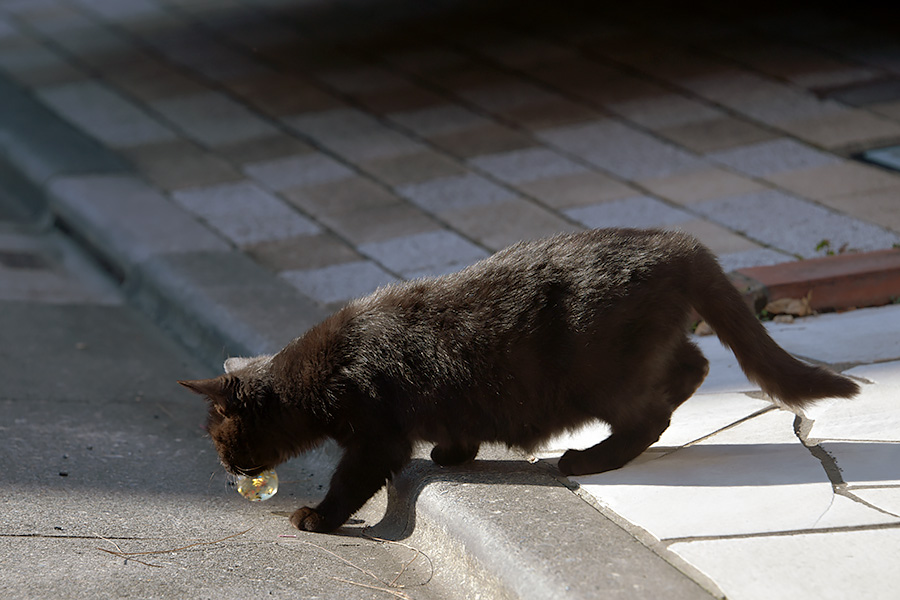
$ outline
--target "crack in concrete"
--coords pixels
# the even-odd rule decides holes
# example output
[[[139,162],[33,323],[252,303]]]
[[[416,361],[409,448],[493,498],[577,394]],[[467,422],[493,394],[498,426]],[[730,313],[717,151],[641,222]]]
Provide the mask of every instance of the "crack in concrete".
[[[847,486],[845,481],[844,481],[839,467],[835,459],[823,448],[819,444],[810,442],[808,437],[815,421],[797,413],[794,420],[794,432],[798,439],[821,464],[836,494],[841,487]]]
[[[0,538],[30,538],[53,539],[78,539],[101,540],[105,539],[110,540],[135,541],[147,541],[157,539],[155,538],[131,537],[126,537],[107,536],[101,537],[97,535],[79,535],[57,534],[25,533],[0,533]]]
[[[843,478],[841,470],[835,457],[831,455],[818,443],[814,443],[809,440],[809,435],[814,424],[813,420],[799,414],[794,419],[794,432],[800,441],[821,464],[832,486],[834,496],[840,495],[887,516],[900,519],[900,516],[870,503],[852,493],[847,483]],[[816,522],[817,524],[830,509],[834,502],[833,496],[832,501]]]
[[[819,445],[810,442],[809,437],[814,421],[801,414],[796,414],[793,425],[794,432],[798,439],[814,458],[820,462],[832,487],[833,494],[829,504],[816,520],[813,527],[817,526],[833,507],[836,497],[841,494],[846,485],[836,461],[826,450]]]

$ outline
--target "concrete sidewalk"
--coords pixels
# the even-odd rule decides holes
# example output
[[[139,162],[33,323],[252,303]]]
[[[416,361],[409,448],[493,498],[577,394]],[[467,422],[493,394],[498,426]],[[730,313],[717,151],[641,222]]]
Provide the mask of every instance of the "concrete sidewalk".
[[[130,300],[175,334],[198,356],[217,368],[224,356],[274,351],[346,300],[398,279],[450,272],[518,239],[598,226],[660,226],[690,231],[711,247],[729,270],[828,255],[891,249],[900,243],[900,173],[893,170],[900,141],[900,62],[891,21],[876,14],[833,15],[785,8],[748,15],[745,7],[677,12],[523,4],[487,12],[476,3],[115,0],[0,0],[0,149],[19,176],[46,193],[48,212],[114,272]],[[570,483],[578,493],[712,593],[732,597],[844,597],[852,588],[880,598],[893,591],[897,535],[896,409],[899,313],[890,307],[815,318],[773,329],[787,349],[873,381],[860,401],[801,417],[766,409],[724,356],[714,361],[711,380],[685,408],[659,448],[622,471]],[[437,539],[471,557],[480,578],[518,596],[568,560],[547,567],[547,553],[515,554],[528,537],[507,522],[489,527],[478,476],[469,488],[415,470],[397,486],[420,507],[413,537]],[[590,551],[561,537],[542,539],[581,554]],[[490,530],[505,541],[494,547],[481,535]],[[590,576],[572,596],[590,597]]]

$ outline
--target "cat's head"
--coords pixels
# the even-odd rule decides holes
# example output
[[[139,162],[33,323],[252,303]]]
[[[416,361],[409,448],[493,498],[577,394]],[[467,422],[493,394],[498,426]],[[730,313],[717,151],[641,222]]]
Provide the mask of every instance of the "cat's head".
[[[289,458],[292,453],[284,447],[282,430],[284,409],[274,389],[270,355],[251,358],[231,358],[225,361],[225,373],[215,378],[178,382],[192,391],[206,397],[209,406],[207,430],[214,442],[222,464],[231,474],[254,475],[271,468]]]

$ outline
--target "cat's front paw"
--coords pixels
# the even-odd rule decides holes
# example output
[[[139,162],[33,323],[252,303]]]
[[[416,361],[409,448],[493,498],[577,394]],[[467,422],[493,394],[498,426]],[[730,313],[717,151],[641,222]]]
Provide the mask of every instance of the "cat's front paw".
[[[334,527],[329,527],[324,518],[312,508],[308,507],[303,507],[294,512],[290,518],[290,523],[298,529],[303,531],[320,532],[330,531]]]

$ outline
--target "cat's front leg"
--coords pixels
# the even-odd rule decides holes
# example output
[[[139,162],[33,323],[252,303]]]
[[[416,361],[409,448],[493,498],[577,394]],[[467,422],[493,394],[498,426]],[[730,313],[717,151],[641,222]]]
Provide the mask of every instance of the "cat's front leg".
[[[335,530],[343,524],[357,511],[397,472],[411,459],[411,447],[404,442],[387,443],[383,440],[355,444],[348,446],[331,480],[329,490],[322,502],[314,508],[304,507],[294,512],[290,519],[291,523],[300,530],[319,532],[327,532]]]

